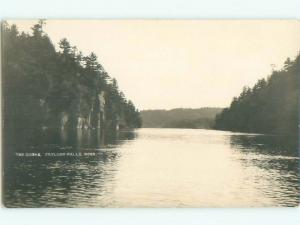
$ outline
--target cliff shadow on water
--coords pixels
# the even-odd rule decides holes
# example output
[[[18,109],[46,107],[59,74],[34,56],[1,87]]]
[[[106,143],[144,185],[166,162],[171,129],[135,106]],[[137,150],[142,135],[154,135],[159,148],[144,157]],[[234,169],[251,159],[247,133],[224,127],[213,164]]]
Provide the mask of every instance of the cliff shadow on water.
[[[136,138],[136,133],[132,130],[101,129],[82,129],[76,128],[78,129],[21,129],[16,132],[11,132],[5,131],[3,135],[4,139],[3,143],[4,153],[8,154],[18,152],[35,152],[58,151],[76,151],[95,150],[99,150],[112,147],[116,145],[120,145],[124,140],[132,140]]]
[[[91,129],[44,129],[30,130],[20,130],[16,133],[12,134],[7,132],[3,135],[10,137],[5,139],[4,148],[3,189],[4,191],[3,202],[6,207],[55,207],[59,206],[70,207],[74,204],[80,207],[78,198],[83,198],[87,201],[92,202],[100,193],[105,192],[105,184],[114,177],[114,173],[117,162],[122,154],[118,148],[126,142],[136,138],[136,133],[133,131],[126,131]],[[43,157],[34,157],[33,154],[38,154]],[[17,156],[23,154],[22,158]],[[47,153],[51,157],[46,157]],[[77,154],[81,154],[80,158]]]

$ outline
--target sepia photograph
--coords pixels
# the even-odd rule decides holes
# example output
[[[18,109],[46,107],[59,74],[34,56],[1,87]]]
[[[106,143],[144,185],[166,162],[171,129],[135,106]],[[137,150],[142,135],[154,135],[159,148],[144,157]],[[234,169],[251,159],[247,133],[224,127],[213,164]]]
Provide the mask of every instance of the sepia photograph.
[[[2,159],[2,206],[9,208],[165,208],[231,207],[298,207],[300,198],[299,151],[300,20],[261,20],[121,19],[76,20],[72,19],[38,19],[26,20],[8,19],[1,22]]]

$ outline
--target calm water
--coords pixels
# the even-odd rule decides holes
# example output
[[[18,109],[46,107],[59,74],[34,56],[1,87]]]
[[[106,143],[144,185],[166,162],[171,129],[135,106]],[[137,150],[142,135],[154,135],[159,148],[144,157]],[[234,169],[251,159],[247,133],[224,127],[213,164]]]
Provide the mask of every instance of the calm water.
[[[4,185],[4,202],[7,207],[229,207],[272,206],[297,206],[299,201],[299,182],[298,165],[299,159],[296,144],[283,137],[225,132],[221,131],[184,129],[140,129],[133,132],[121,132],[113,138],[104,138],[94,131],[80,131],[69,134],[62,133],[58,135],[48,133],[40,134],[28,145],[18,143],[6,149]],[[41,156],[23,156],[19,153],[41,153]],[[45,153],[56,154],[46,157]]]

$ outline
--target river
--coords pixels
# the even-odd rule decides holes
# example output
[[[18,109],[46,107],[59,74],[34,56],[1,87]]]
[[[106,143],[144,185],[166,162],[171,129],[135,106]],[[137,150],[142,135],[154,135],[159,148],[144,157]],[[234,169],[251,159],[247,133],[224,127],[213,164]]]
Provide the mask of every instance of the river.
[[[54,137],[46,133],[38,142],[33,141],[30,145],[21,145],[5,149],[6,153],[4,172],[4,204],[8,207],[251,207],[274,206],[296,206],[299,202],[299,178],[298,167],[299,157],[297,149],[297,144],[278,136],[238,133],[222,131],[194,129],[156,129],[145,128],[132,131],[121,132],[113,138],[106,140],[100,138],[96,131],[79,131],[75,134],[61,134]]]

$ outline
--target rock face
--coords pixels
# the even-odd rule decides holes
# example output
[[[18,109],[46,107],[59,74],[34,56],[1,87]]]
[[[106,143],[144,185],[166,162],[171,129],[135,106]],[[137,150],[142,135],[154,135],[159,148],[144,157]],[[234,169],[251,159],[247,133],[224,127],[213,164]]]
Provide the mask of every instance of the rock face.
[[[79,101],[78,112],[62,112],[60,115],[60,125],[59,125],[62,130],[67,129],[65,128],[75,127],[78,129],[104,129],[105,127],[106,120],[105,119],[105,93],[106,92],[102,91],[97,96],[97,97],[87,112],[84,112],[83,107],[82,108]],[[74,113],[75,115],[75,119],[73,120],[70,118],[74,117]],[[119,126],[117,121],[116,120],[117,125],[116,130]]]
[[[105,117],[105,99],[104,97],[105,93],[106,92],[102,91],[101,92],[98,96],[99,106],[98,119],[97,128],[100,129],[102,127],[104,127]]]
[[[42,110],[45,114],[45,119],[42,125],[43,128],[48,129],[46,128],[65,130],[70,129],[80,129],[84,130],[93,129],[117,131],[121,129],[130,129],[129,123],[126,117],[126,112],[123,110],[117,111],[115,103],[110,103],[111,105],[106,104],[107,93],[105,91],[101,91],[93,97],[90,97],[90,101],[87,101],[83,96],[79,96],[77,100],[74,100],[74,105],[66,110],[57,113],[53,113],[50,109],[51,106],[46,102],[40,106],[44,109]]]
[[[61,40],[58,51],[42,28],[42,24],[34,25],[32,34],[19,33],[15,25],[10,26],[4,22],[1,32],[2,50],[1,54],[3,94],[3,128],[10,134],[16,134],[20,129],[28,136],[28,130],[37,131],[49,129],[56,131],[61,130],[66,131],[70,130],[97,129],[113,132],[118,129],[141,127],[140,113],[131,101],[126,98],[119,88],[116,79],[110,77],[101,64],[97,61],[97,57],[94,53],[84,56],[65,39]]]
[[[65,113],[67,112],[62,112],[61,115],[61,129],[65,129],[67,126],[69,119],[69,114]]]
[[[77,122],[77,128],[81,129],[85,129],[83,128],[87,129],[88,127],[88,120],[86,118],[82,117],[78,117]]]

